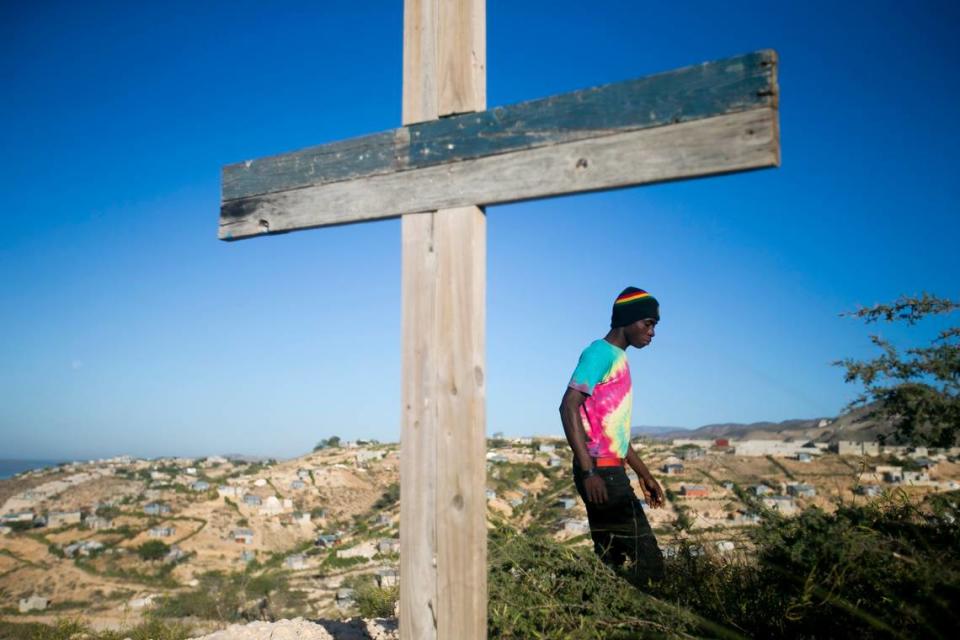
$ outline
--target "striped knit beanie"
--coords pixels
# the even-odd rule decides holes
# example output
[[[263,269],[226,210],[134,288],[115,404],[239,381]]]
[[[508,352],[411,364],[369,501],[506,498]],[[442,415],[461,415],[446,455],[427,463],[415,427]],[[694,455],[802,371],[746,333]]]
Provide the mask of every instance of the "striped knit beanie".
[[[611,322],[611,328],[627,326],[639,320],[650,318],[660,321],[659,302],[650,293],[635,287],[627,287],[619,295],[614,303]]]

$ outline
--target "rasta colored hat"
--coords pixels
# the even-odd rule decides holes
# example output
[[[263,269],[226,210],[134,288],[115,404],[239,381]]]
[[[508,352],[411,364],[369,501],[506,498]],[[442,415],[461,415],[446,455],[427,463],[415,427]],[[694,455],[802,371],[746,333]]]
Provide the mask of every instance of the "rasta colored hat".
[[[651,294],[635,287],[627,287],[619,295],[614,303],[611,322],[611,328],[627,326],[639,320],[650,318],[660,321],[659,303]]]

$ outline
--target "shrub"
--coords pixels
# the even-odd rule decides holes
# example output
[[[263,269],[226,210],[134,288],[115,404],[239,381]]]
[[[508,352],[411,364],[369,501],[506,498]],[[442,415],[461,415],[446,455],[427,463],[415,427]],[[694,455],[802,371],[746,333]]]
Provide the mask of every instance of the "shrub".
[[[137,551],[140,558],[146,561],[153,561],[161,559],[165,557],[169,551],[170,547],[165,543],[159,540],[149,540],[138,547]]]
[[[601,563],[590,548],[564,546],[545,536],[536,536],[501,527],[492,531],[489,540],[489,580],[488,637],[512,639],[540,638],[545,639],[608,639],[654,637],[678,637],[694,626],[689,616],[635,588],[622,577]]]
[[[948,637],[960,622],[955,605],[960,599],[960,530],[955,495],[952,499],[940,497],[923,507],[901,500],[857,506],[842,506],[832,515],[812,507],[794,518],[769,517],[749,534],[756,548],[752,561],[732,561],[680,553],[668,562],[667,579],[658,594],[679,606],[697,610],[707,619],[755,637]]]
[[[399,596],[399,587],[381,588],[372,583],[364,583],[355,590],[355,600],[359,615],[365,618],[377,618],[394,617],[395,609]]]

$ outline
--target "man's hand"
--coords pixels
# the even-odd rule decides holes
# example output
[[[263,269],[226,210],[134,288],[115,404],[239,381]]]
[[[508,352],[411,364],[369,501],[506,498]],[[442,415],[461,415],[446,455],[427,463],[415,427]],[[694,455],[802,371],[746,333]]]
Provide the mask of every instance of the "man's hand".
[[[641,490],[647,503],[653,508],[659,508],[663,506],[664,492],[656,480],[651,476],[647,477],[639,477]]]
[[[604,480],[599,476],[595,475],[584,479],[584,487],[588,500],[593,503],[602,504],[607,501],[607,492]]]

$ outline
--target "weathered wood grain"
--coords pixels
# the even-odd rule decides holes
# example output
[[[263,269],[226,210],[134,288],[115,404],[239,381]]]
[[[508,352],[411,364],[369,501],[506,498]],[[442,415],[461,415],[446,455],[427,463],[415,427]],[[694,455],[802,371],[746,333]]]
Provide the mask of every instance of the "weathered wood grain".
[[[436,387],[438,359],[437,288],[436,254],[433,249],[434,213],[404,216],[402,227],[402,394],[400,466],[400,607],[401,637],[405,640],[436,639],[437,593],[437,546],[436,523],[438,444],[438,420],[437,405],[433,391]]]
[[[486,551],[484,351],[485,321],[485,216],[477,206],[467,206],[455,209],[412,214],[402,217],[403,261],[403,342],[402,371],[403,403],[401,443],[401,528],[400,633],[402,640],[476,639],[486,638]],[[485,97],[484,48],[483,0],[407,0],[405,6],[404,83],[404,123],[418,122],[456,111],[483,109]]]
[[[406,213],[478,204],[485,205],[748,170],[780,165],[776,110],[765,108],[746,112],[540,148],[416,170],[244,199],[225,205],[234,209],[221,219],[220,238],[233,239],[305,228],[392,217]]]
[[[437,271],[437,323],[440,333],[437,367],[438,456],[436,480],[438,639],[482,640],[486,637],[487,601],[486,530],[485,345],[486,217],[477,206],[437,211],[435,215],[434,233]]]
[[[642,78],[498,108],[436,120],[431,119],[446,112],[467,110],[465,100],[482,82],[458,79],[458,88],[439,95],[436,73],[412,74],[436,64],[437,47],[423,41],[431,34],[421,24],[437,10],[429,1],[404,11],[413,15],[409,38],[418,41],[418,49],[404,55],[404,76],[424,91],[416,96],[404,94],[404,123],[418,123],[381,133],[226,166],[223,171],[222,202],[298,188],[417,169],[590,138],[684,122],[765,107],[777,108],[778,96],[775,52],[761,51]],[[482,46],[475,46],[470,50],[472,72],[482,71]],[[463,21],[463,11],[477,11],[466,7],[448,21]],[[235,211],[225,206],[225,216]],[[446,71],[453,80],[459,77]]]

